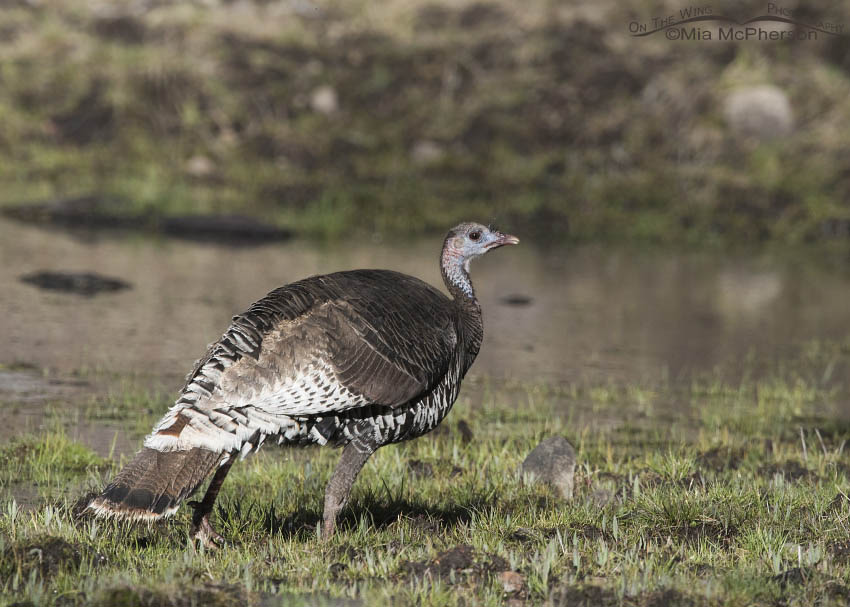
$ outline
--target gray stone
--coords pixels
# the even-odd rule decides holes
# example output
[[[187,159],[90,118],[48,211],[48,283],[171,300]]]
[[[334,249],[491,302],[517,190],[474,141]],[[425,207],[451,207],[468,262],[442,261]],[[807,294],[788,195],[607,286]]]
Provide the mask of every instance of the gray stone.
[[[311,108],[315,111],[322,114],[329,115],[337,113],[339,105],[337,93],[335,89],[328,85],[323,85],[318,87],[311,93],[310,100]]]
[[[411,158],[415,165],[426,165],[433,164],[440,161],[445,157],[445,153],[442,147],[435,142],[428,140],[419,140],[414,145],[411,151]]]
[[[573,495],[574,479],[574,473],[576,462],[575,450],[569,442],[563,437],[551,437],[542,441],[526,458],[521,467],[521,472],[524,480],[529,482],[544,483],[555,487],[563,499],[571,499]]]
[[[210,176],[215,170],[215,165],[209,157],[202,155],[194,155],[185,163],[185,171],[191,176],[200,178]]]
[[[766,140],[789,134],[793,128],[793,115],[790,102],[784,91],[772,85],[758,85],[738,88],[730,92],[725,99],[723,111],[727,123],[734,132],[762,140]]]

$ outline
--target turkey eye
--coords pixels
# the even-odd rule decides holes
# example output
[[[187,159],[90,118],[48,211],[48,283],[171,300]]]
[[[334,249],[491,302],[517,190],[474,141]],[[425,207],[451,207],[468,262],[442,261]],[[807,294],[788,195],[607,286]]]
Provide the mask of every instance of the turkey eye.
[[[469,233],[469,238],[473,241],[478,241],[481,237],[481,232],[477,231],[476,231]]]

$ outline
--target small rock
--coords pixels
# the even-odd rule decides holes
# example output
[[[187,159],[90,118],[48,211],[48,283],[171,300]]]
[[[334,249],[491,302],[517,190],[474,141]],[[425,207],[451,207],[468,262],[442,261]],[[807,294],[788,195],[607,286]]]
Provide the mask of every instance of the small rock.
[[[514,594],[522,591],[525,585],[525,578],[520,574],[513,571],[504,571],[499,574],[499,579],[502,584],[504,592],[508,594]]]
[[[336,90],[332,87],[328,85],[323,85],[316,88],[311,94],[310,101],[310,105],[313,110],[324,115],[330,115],[338,112],[338,98]]]
[[[573,495],[574,477],[576,458],[574,448],[564,437],[551,437],[542,441],[526,458],[521,467],[521,472],[524,478],[554,486],[559,492],[563,499],[571,499]]]
[[[733,130],[744,135],[754,137],[761,140],[767,140],[786,135],[790,133],[793,127],[793,115],[790,103],[786,93],[777,87],[769,85],[744,87],[734,90],[725,98],[723,111],[726,121]]]
[[[185,171],[191,176],[199,178],[211,175],[215,169],[215,165],[207,156],[201,155],[195,155],[186,162]]]
[[[443,148],[438,144],[429,140],[420,140],[415,143],[411,151],[411,158],[414,164],[421,165],[426,165],[435,163],[442,159],[445,155]]]

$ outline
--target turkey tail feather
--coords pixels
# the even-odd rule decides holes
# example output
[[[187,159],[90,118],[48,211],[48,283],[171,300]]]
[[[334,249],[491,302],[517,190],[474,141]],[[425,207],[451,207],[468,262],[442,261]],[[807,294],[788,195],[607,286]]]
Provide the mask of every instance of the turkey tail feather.
[[[152,520],[173,514],[184,499],[191,495],[211,472],[229,456],[225,453],[218,453],[202,448],[193,448],[189,450],[164,452],[144,447],[119,473],[100,495],[91,501],[88,508],[98,515]]]

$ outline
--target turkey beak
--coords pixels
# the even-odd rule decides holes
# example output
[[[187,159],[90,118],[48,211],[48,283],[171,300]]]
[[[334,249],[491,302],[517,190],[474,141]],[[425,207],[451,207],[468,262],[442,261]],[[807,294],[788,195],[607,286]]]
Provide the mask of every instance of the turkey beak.
[[[494,248],[499,247],[505,245],[514,245],[519,244],[520,240],[516,237],[512,235],[508,234],[501,234],[493,242],[490,248]]]

